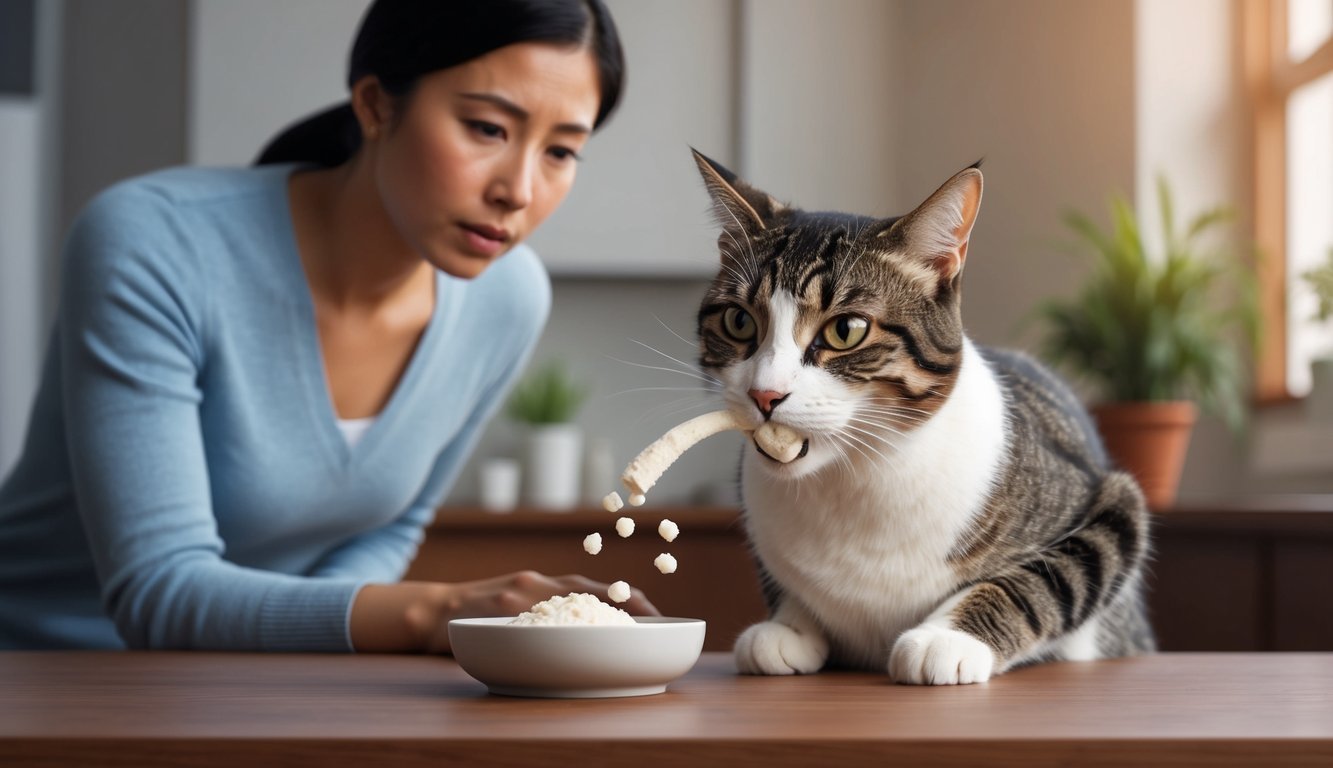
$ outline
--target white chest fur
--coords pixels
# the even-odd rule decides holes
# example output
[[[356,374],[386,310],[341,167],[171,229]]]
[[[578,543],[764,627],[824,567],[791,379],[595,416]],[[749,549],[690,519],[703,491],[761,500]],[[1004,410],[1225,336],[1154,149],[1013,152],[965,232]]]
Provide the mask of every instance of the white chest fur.
[[[953,394],[930,420],[905,436],[888,436],[878,453],[850,451],[847,457],[797,481],[774,478],[760,462],[768,461],[751,451],[745,455],[742,480],[748,533],[765,567],[787,595],[799,600],[829,635],[835,660],[860,665],[882,665],[896,636],[914,626],[959,588],[958,578],[947,558],[983,507],[1006,448],[1002,395],[990,369],[970,342],[965,342],[962,366]]]

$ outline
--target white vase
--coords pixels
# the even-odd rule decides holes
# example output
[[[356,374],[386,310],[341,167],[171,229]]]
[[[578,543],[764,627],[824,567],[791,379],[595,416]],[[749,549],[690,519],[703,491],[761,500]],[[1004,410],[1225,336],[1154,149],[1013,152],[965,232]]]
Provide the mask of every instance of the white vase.
[[[583,430],[575,424],[530,425],[525,441],[524,476],[526,480],[525,495],[527,503],[536,508],[552,510],[571,510],[580,502],[580,482],[583,465]]]
[[[618,476],[615,466],[611,441],[604,437],[596,437],[586,441],[582,495],[587,506],[599,507],[605,495],[616,489]]]
[[[521,475],[519,461],[507,458],[489,458],[482,463],[479,470],[479,501],[482,508],[490,512],[511,512],[518,506],[520,481]]]
[[[1315,358],[1311,363],[1312,388],[1306,400],[1306,413],[1313,420],[1321,422],[1333,422],[1333,357]]]

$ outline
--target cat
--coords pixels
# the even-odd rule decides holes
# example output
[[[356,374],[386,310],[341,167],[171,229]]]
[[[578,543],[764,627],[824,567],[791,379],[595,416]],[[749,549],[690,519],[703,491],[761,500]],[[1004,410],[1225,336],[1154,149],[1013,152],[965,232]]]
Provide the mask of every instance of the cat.
[[[703,298],[698,316],[699,363],[718,384],[728,408],[754,427],[770,419],[806,435],[802,456],[783,465],[749,442],[740,463],[745,529],[759,569],[771,617],[742,631],[733,648],[737,668],[746,674],[806,674],[831,666],[883,671],[898,683],[973,684],[1015,667],[1047,660],[1086,660],[1151,652],[1155,644],[1142,602],[1144,564],[1149,546],[1149,516],[1142,493],[1133,478],[1112,466],[1087,412],[1067,386],[1028,355],[975,345],[963,331],[960,281],[984,186],[978,163],[956,174],[908,215],[886,219],[799,210],[774,199],[696,151],[695,156],[720,227],[720,270]]]

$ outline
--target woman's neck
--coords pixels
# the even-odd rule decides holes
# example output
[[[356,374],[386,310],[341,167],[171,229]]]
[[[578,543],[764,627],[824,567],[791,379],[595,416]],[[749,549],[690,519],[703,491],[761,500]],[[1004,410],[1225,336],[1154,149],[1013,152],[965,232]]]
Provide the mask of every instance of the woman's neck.
[[[342,310],[374,312],[433,289],[433,269],[401,239],[380,202],[368,172],[354,160],[341,167],[294,173],[288,187],[301,261],[317,304]]]

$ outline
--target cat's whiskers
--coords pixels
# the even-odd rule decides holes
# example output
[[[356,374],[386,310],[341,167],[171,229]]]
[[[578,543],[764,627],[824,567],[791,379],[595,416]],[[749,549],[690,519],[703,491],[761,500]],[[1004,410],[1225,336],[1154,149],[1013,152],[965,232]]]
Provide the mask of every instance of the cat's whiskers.
[[[874,427],[880,430],[888,432],[899,437],[907,437],[907,434],[899,430],[888,424],[869,420],[852,417],[849,421]],[[849,424],[847,428],[855,430],[870,437],[873,437],[889,444],[888,438],[874,431],[852,426]]]
[[[602,396],[606,398],[618,397],[626,394],[650,391],[697,392],[701,391],[696,387],[676,387],[659,386],[655,387],[639,387],[621,390]]]
[[[860,407],[855,412],[863,415],[888,416],[911,426],[918,426],[929,421],[929,417],[910,413],[906,413],[895,409],[875,407]]]
[[[636,425],[652,419],[663,418],[675,418],[678,414],[696,411],[700,413],[718,409],[718,405],[714,399],[714,393],[696,389],[681,388],[680,391],[694,392],[694,396],[679,397],[671,400],[659,403],[638,413],[634,421]]]
[[[641,341],[634,339],[629,340],[665,358],[682,366],[683,370],[658,366],[657,370],[671,371],[691,376],[705,382],[721,386],[723,382],[719,379],[703,371],[700,367],[677,358]],[[624,361],[613,357],[611,359],[628,364],[651,369],[655,366]]]
[[[846,437],[839,432],[833,432],[830,436],[846,447],[856,451],[865,459],[867,463],[871,462],[870,457],[858,446],[853,443]],[[848,455],[849,466],[848,471],[854,471],[854,467],[850,462],[850,458]]]
[[[891,411],[881,411],[869,408],[858,408],[849,416],[867,419],[865,423],[870,423],[896,429],[916,429],[929,420],[909,414],[903,414]]]
[[[833,443],[830,447],[834,458],[835,464],[839,470],[849,477],[854,475],[856,471],[854,464],[841,444]]]
[[[687,348],[693,349],[697,349],[697,341],[692,341],[674,330],[664,321],[658,315],[652,314],[653,318],[665,329],[674,336],[686,344]]]
[[[849,430],[865,433],[865,431],[855,427],[845,426],[836,432],[843,435],[849,439],[854,441],[874,453],[885,463],[890,463],[889,458],[872,445],[865,442],[855,435],[851,434]],[[892,442],[885,438],[880,438],[884,443],[891,448],[895,447]]]
[[[875,404],[886,404],[904,411],[910,411],[927,416],[932,416],[933,412],[902,404],[913,402],[907,398],[897,397],[865,397],[859,402]]]
[[[652,365],[625,360],[608,355],[607,358],[616,362],[640,368],[651,370],[655,370],[687,376],[697,379],[707,385],[711,385],[720,387],[723,383],[706,375],[691,371],[683,371],[678,369],[662,366]]]
[[[696,411],[693,415],[700,415],[710,410],[716,410],[716,405],[712,403],[702,403],[696,402],[691,404],[679,407],[669,411],[662,410],[662,405],[653,409],[652,418],[663,417],[669,418],[674,421],[682,415]],[[683,401],[679,399],[668,404],[668,406],[677,404]],[[650,418],[649,414],[645,412],[644,418]]]

